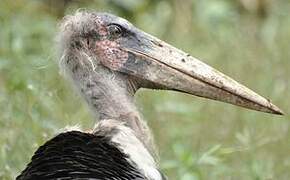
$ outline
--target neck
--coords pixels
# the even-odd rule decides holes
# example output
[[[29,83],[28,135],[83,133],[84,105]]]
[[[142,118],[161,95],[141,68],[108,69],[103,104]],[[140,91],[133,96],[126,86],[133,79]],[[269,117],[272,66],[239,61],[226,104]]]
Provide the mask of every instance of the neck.
[[[111,71],[103,72],[101,78],[97,78],[101,76],[94,75],[81,82],[81,90],[86,100],[95,114],[98,115],[100,120],[104,120],[113,119],[123,122],[134,131],[136,136],[140,139],[149,150],[152,151],[152,142],[150,134],[149,129],[145,121],[143,121],[135,105],[134,100],[134,94],[136,90],[127,79],[128,77],[118,74],[114,75]]]
[[[92,69],[92,64],[85,64],[90,61],[78,61],[82,58],[76,58],[76,62],[74,58],[69,58],[68,56],[66,64],[68,65],[70,74],[73,80],[77,85],[77,87],[88,103],[93,112],[98,119],[102,121],[110,119],[121,121],[133,130],[137,138],[142,141],[149,151],[154,152],[154,147],[150,131],[145,121],[142,120],[140,115],[135,105],[134,100],[134,95],[138,87],[136,82],[132,80],[127,76],[119,73],[115,73],[100,65]]]
[[[134,103],[134,91],[128,89],[127,82],[124,81],[107,70],[103,72],[101,76],[97,74],[91,74],[87,77],[80,81],[80,89],[86,100],[90,106],[93,111],[93,113],[97,116],[99,120],[114,119],[124,119],[124,117],[131,119],[139,118],[139,114],[136,107]]]

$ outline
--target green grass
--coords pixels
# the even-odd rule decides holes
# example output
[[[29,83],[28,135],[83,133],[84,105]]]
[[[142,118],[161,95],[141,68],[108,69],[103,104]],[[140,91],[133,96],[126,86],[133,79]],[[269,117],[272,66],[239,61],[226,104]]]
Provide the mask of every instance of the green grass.
[[[143,30],[155,35],[201,59],[259,93],[270,98],[285,111],[286,115],[282,117],[251,111],[225,104],[186,95],[182,93],[141,90],[137,95],[137,103],[143,115],[153,130],[159,151],[161,168],[170,179],[192,180],[211,179],[253,179],[258,180],[290,178],[290,126],[289,119],[290,95],[290,16],[290,3],[286,1],[273,1],[267,8],[267,17],[260,17],[255,11],[242,9],[237,1],[221,0],[193,1],[187,0],[179,4],[177,0],[165,1],[119,1],[115,0],[109,1],[100,0],[79,2],[75,1],[67,6],[56,5],[56,1],[17,0],[13,1],[3,0],[0,4],[0,166],[0,179],[12,179],[25,167],[36,148],[58,133],[66,125],[80,124],[84,128],[90,128],[94,123],[86,105],[59,73],[54,38],[57,31],[57,24],[63,13],[69,13],[81,7],[111,12],[126,17]]]

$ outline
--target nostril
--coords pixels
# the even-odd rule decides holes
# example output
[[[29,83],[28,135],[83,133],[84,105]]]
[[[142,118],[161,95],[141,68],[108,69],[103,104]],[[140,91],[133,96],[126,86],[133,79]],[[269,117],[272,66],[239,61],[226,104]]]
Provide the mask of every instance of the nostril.
[[[89,47],[90,46],[90,42],[88,38],[87,40],[87,46]]]
[[[150,40],[151,42],[152,43],[160,47],[164,47],[163,46],[161,43],[154,40]]]

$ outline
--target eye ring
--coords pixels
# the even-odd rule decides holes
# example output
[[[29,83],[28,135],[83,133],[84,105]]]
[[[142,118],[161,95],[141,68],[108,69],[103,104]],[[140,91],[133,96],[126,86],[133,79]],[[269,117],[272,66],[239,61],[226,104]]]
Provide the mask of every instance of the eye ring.
[[[111,36],[112,37],[116,38],[121,36],[123,34],[123,30],[121,26],[114,24],[112,24],[108,26],[108,29]]]

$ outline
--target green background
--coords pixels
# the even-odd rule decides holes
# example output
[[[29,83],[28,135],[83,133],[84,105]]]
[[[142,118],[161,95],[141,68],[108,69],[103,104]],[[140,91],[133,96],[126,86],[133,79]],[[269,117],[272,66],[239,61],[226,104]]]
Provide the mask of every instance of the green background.
[[[54,39],[57,31],[57,24],[65,14],[70,14],[81,8],[110,12],[128,19],[139,28],[164,40],[200,59],[251,88],[260,94],[267,97],[284,110],[286,115],[282,117],[252,111],[222,103],[173,92],[142,90],[137,93],[136,101],[141,112],[153,130],[160,155],[160,168],[170,179],[191,180],[212,179],[239,180],[250,179],[261,180],[290,178],[290,125],[289,121],[290,91],[290,0],[123,0],[96,0],[92,1],[52,0],[1,0],[0,5],[0,179],[12,179],[26,166],[36,148],[58,133],[64,126],[79,124],[84,128],[92,128],[94,121],[87,106],[60,74],[58,68],[58,62]]]

